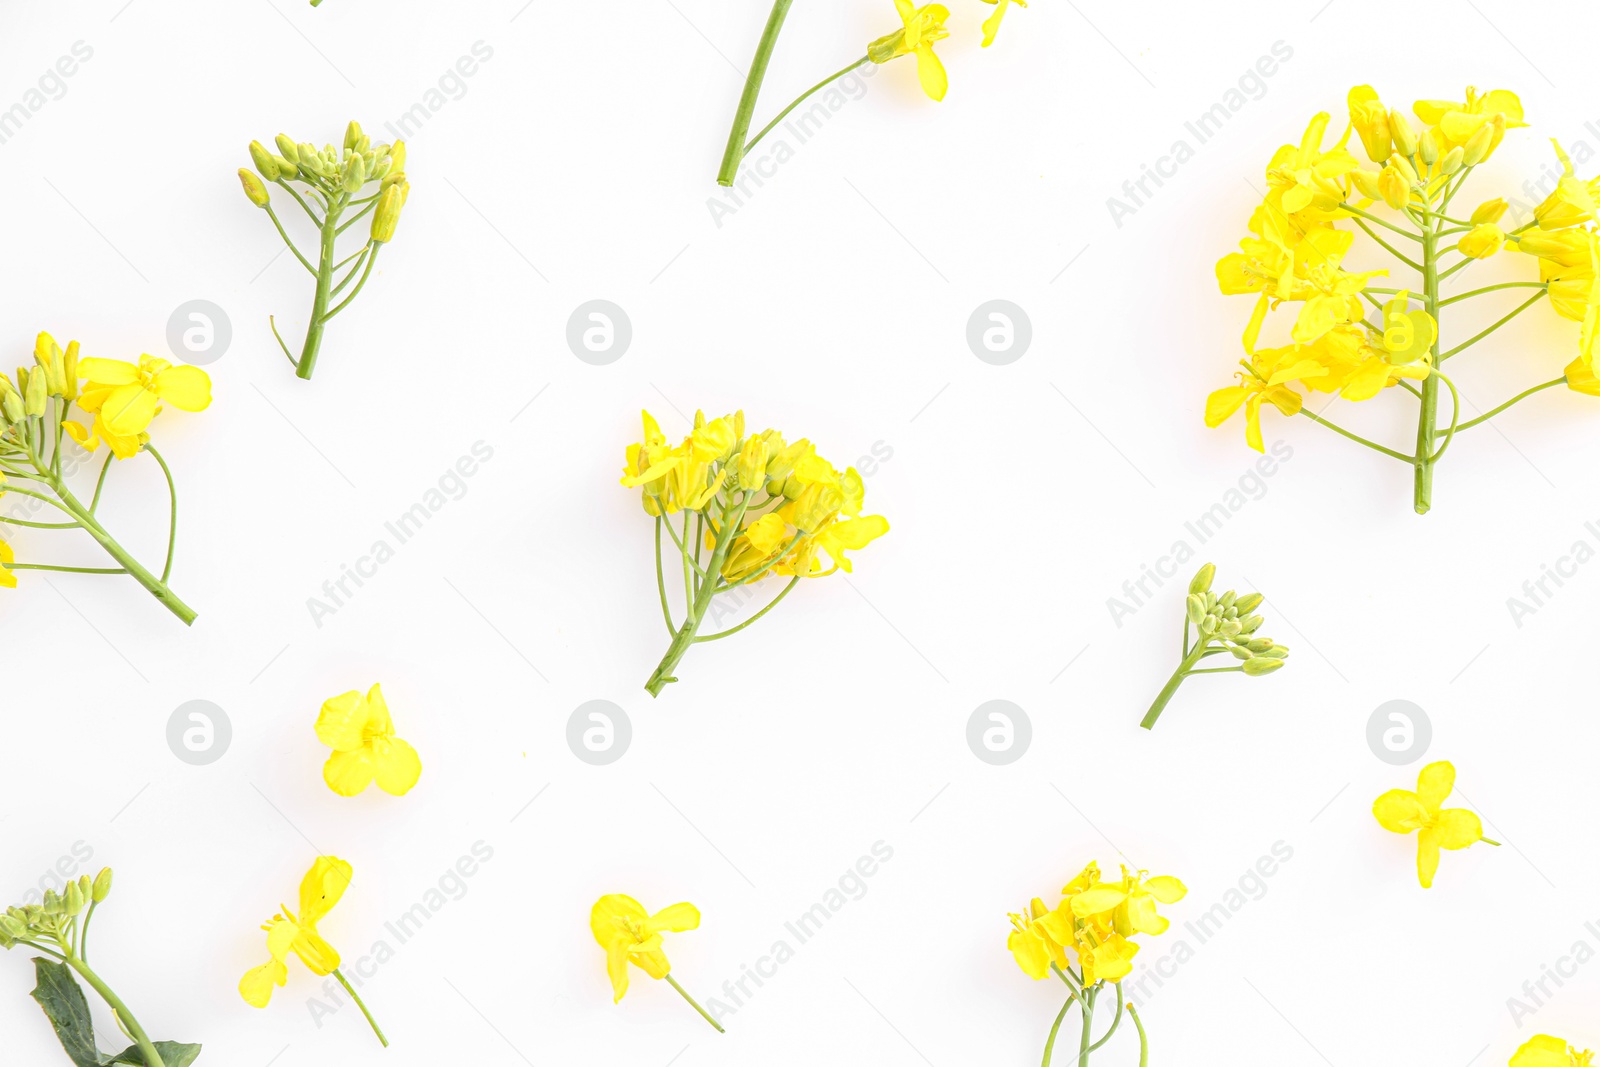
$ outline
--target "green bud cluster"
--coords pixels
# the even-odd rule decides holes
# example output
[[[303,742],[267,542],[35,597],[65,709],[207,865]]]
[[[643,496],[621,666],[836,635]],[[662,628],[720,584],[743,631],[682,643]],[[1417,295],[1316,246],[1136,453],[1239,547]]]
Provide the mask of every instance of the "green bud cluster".
[[[1265,599],[1258,592],[1241,595],[1230,589],[1219,596],[1211,590],[1216,568],[1208,563],[1197,574],[1191,583],[1185,607],[1189,623],[1195,625],[1201,635],[1201,656],[1213,651],[1225,650],[1242,663],[1243,672],[1253,677],[1269,674],[1283,666],[1290,649],[1258,634],[1264,618],[1252,613]],[[1214,642],[1222,647],[1214,650],[1205,647]]]
[[[325,204],[359,195],[368,185],[377,184],[378,207],[374,214],[372,230],[374,241],[391,241],[400,211],[410,190],[405,178],[405,142],[374,144],[356,121],[349,122],[341,148],[328,143],[320,149],[310,143],[297,142],[284,133],[275,138],[276,153],[254,140],[248,149],[255,171],[241,169],[238,174],[246,196],[256,207],[266,208],[271,201],[265,184],[283,184],[297,180],[315,191]],[[400,190],[391,197],[390,189]]]
[[[92,880],[86,875],[67,884],[65,891],[46,890],[42,903],[10,907],[0,914],[0,947],[8,950],[19,944],[36,947],[42,941],[71,949],[79,943],[75,935],[79,916],[107,898],[111,889],[112,873],[110,868],[105,868]]]

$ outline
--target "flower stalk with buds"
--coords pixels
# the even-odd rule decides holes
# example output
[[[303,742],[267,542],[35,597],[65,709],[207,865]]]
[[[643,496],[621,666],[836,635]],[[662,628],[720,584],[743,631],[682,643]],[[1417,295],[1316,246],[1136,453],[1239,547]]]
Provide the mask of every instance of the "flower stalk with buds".
[[[1595,359],[1600,321],[1600,178],[1578,179],[1571,159],[1556,145],[1563,172],[1556,187],[1528,218],[1506,223],[1507,199],[1488,199],[1469,211],[1453,205],[1480,165],[1489,160],[1509,132],[1526,126],[1521,100],[1511,91],[1466,89],[1465,100],[1419,100],[1408,115],[1383,104],[1373,87],[1360,84],[1347,94],[1349,121],[1336,144],[1324,146],[1332,119],[1327,111],[1314,116],[1298,145],[1282,145],[1266,167],[1266,195],[1249,220],[1250,235],[1215,267],[1222,293],[1255,295],[1236,384],[1213,392],[1206,401],[1205,424],[1216,427],[1244,408],[1248,446],[1262,451],[1261,411],[1267,403],[1284,415],[1299,415],[1412,469],[1414,511],[1422,515],[1431,508],[1435,468],[1458,436],[1538,392],[1560,386],[1588,395],[1600,395]],[[1474,417],[1462,418],[1459,391],[1444,366],[1543,301],[1557,314],[1581,324],[1576,354],[1562,371]],[[1396,449],[1365,438],[1312,411],[1301,390],[1327,393],[1358,402],[1408,393],[1417,403],[1414,445]],[[1452,279],[1504,250],[1535,257],[1538,275],[1455,291]],[[1444,328],[1471,300],[1510,307],[1491,324],[1453,345]],[[1387,256],[1385,269],[1347,270],[1357,231]],[[1259,345],[1271,310],[1295,306],[1294,322],[1281,346]],[[1372,282],[1397,270],[1401,279],[1381,288]],[[1352,148],[1361,148],[1373,169],[1364,169]]]
[[[1263,602],[1262,594],[1252,593],[1241,596],[1231,589],[1219,596],[1211,591],[1216,567],[1208,563],[1197,574],[1190,585],[1185,607],[1182,661],[1139,724],[1146,729],[1152,728],[1185,679],[1192,675],[1241,672],[1254,678],[1269,674],[1284,666],[1289,649],[1258,633],[1264,618],[1251,612]],[[1201,667],[1202,663],[1211,656],[1230,654],[1238,663],[1229,667]]]
[[[151,1040],[126,1005],[89,964],[88,936],[92,917],[111,892],[113,871],[106,867],[92,880],[86,875],[68,884],[64,894],[48,889],[41,904],[12,907],[0,916],[0,949],[23,947],[42,954],[34,958],[37,986],[31,994],[46,1014],[73,1063],[132,1064],[147,1067],[187,1067],[199,1056],[201,1045]],[[134,1044],[117,1056],[107,1057],[99,1053],[87,1002],[77,978],[94,990],[113,1011],[116,1022]]]
[[[211,404],[211,382],[203,370],[144,355],[137,364],[101,358],[81,358],[76,340],[61,348],[49,333],[38,335],[32,368],[18,369],[16,383],[0,373],[0,495],[27,498],[53,510],[52,522],[0,513],[0,525],[44,531],[83,530],[110,555],[118,566],[105,568],[17,562],[12,547],[0,539],[0,587],[15,588],[17,570],[131,576],[186,625],[197,616],[169,587],[176,549],[177,497],[170,467],[150,443],[148,426],[165,404],[187,411],[201,411]],[[136,560],[107,530],[97,513],[113,462],[129,459],[146,452],[159,464],[166,479],[170,503],[167,557],[159,577]],[[87,504],[68,485],[83,458],[103,446],[107,454]],[[88,423],[73,419],[74,408]]]
[[[654,696],[675,679],[674,669],[693,644],[716,640],[745,629],[777,605],[804,578],[821,578],[853,567],[844,552],[859,549],[889,531],[883,516],[863,515],[864,483],[854,467],[839,473],[805,438],[790,444],[774,429],[746,437],[743,411],[708,421],[697,411],[693,433],[676,446],[670,446],[653,416],[643,412],[643,441],[628,447],[621,485],[640,489],[644,511],[655,519],[657,587],[671,645],[645,687]],[[698,632],[716,597],[759,582],[770,574],[789,578],[783,589],[749,619],[720,632],[703,636]],[[664,527],[681,555],[685,606],[683,622],[673,622],[660,542]]]
[[[370,276],[381,247],[392,240],[410,188],[405,174],[406,150],[404,141],[374,145],[354,120],[347,127],[342,151],[329,144],[320,149],[308,143],[297,143],[281,133],[276,139],[277,154],[255,141],[248,148],[256,170],[240,169],[239,177],[248,200],[267,213],[281,237],[303,267],[316,278],[315,298],[305,340],[298,359],[292,354],[270,319],[275,337],[300,378],[312,378],[327,323],[345,309],[361,291]],[[318,228],[317,266],[294,244],[274,210],[265,182],[275,184],[286,190]],[[338,236],[370,214],[372,218],[366,243],[357,252],[341,259],[336,250]],[[335,274],[348,266],[348,272],[336,283]],[[347,289],[351,291],[334,306],[333,302]],[[305,195],[295,188],[290,182],[299,182]]]

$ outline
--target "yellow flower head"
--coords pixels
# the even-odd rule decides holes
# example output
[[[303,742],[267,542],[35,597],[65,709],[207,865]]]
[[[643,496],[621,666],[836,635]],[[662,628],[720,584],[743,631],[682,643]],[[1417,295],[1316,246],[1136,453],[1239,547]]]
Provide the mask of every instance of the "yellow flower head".
[[[997,7],[995,11],[982,25],[983,36],[982,47],[988,47],[993,43],[1008,8],[1013,0],[983,0]],[[1017,5],[1024,8],[1028,6],[1025,0],[1014,0]]]
[[[700,913],[695,906],[687,902],[670,905],[651,916],[635,898],[622,894],[607,894],[597,901],[591,910],[591,930],[597,942],[606,952],[608,973],[614,992],[614,1002],[620,1001],[629,988],[629,963],[638,966],[654,979],[664,979],[672,968],[662,948],[662,933],[694,930],[700,925]]]
[[[420,757],[410,744],[394,735],[393,725],[380,685],[374,684],[365,696],[353,690],[324,702],[315,727],[318,738],[334,750],[324,766],[324,780],[331,790],[342,796],[357,796],[376,780],[380,789],[394,796],[403,795],[417,784],[422,770]]]
[[[1415,102],[1414,113],[1430,128],[1442,156],[1458,145],[1464,147],[1486,126],[1493,128],[1480,161],[1489,157],[1502,141],[1505,129],[1525,127],[1523,108],[1516,94],[1507,90],[1494,90],[1480,95],[1474,87],[1467,86],[1465,102],[1425,100]]]
[[[1592,1067],[1594,1054],[1587,1050],[1581,1052],[1562,1039],[1548,1035],[1536,1035],[1520,1047],[1509,1062],[1509,1067]]]
[[[1301,395],[1284,383],[1325,373],[1315,360],[1300,358],[1300,346],[1289,346],[1284,348],[1256,350],[1248,363],[1241,361],[1246,370],[1236,374],[1241,384],[1213,391],[1206,401],[1205,424],[1213,428],[1218,427],[1242,407],[1246,409],[1246,437],[1249,447],[1264,453],[1264,441],[1261,429],[1260,412],[1263,403],[1270,402],[1283,414],[1291,416],[1299,412],[1303,403]]]
[[[918,7],[909,0],[893,0],[903,24],[901,29],[877,39],[869,45],[868,56],[874,63],[883,64],[901,56],[914,54],[917,59],[919,81],[926,95],[937,102],[943,99],[949,85],[942,62],[934,51],[934,44],[949,35],[944,23],[949,19],[949,10],[941,4],[929,4]]]
[[[138,365],[111,359],[85,358],[78,363],[78,372],[86,382],[77,406],[98,415],[97,422],[106,432],[122,437],[137,436],[146,430],[164,402],[186,411],[197,412],[206,409],[211,401],[211,383],[206,373],[196,366],[175,366],[166,360],[142,354]]]
[[[1007,944],[1020,968],[1033,979],[1047,976],[1052,965],[1064,970],[1075,960],[1085,986],[1102,981],[1118,983],[1132,971],[1132,961],[1141,947],[1130,939],[1141,934],[1154,936],[1165,932],[1170,923],[1156,911],[1156,903],[1169,904],[1182,900],[1188,891],[1179,880],[1165,876],[1151,877],[1123,869],[1123,878],[1114,882],[1102,882],[1098,865],[1092,862],[1062,890],[1063,900],[1051,911],[1036,897],[1024,914],[1011,914],[1012,927]]]
[[[1447,760],[1430,764],[1420,772],[1417,792],[1396,789],[1383,794],[1374,802],[1373,811],[1377,820],[1385,829],[1402,834],[1418,831],[1418,873],[1421,887],[1430,889],[1439,864],[1441,849],[1459,850],[1481,841],[1496,844],[1483,836],[1481,821],[1477,815],[1464,809],[1445,809],[1441,806],[1453,790],[1456,770]]]
[[[1334,147],[1325,152],[1322,145],[1331,116],[1323,111],[1312,118],[1299,145],[1282,145],[1269,163],[1266,176],[1269,187],[1267,202],[1290,216],[1312,206],[1322,212],[1335,212],[1345,197],[1344,176],[1358,168],[1359,163],[1346,147],[1349,129]]]
[[[323,976],[338,970],[340,955],[318,932],[318,924],[341,899],[352,878],[351,864],[337,858],[324,856],[317,859],[300,884],[299,917],[285,907],[261,928],[267,932],[269,962],[248,971],[240,981],[239,990],[243,999],[253,1007],[264,1008],[269,1003],[274,987],[285,986],[287,978],[287,958],[291,950],[316,975]]]

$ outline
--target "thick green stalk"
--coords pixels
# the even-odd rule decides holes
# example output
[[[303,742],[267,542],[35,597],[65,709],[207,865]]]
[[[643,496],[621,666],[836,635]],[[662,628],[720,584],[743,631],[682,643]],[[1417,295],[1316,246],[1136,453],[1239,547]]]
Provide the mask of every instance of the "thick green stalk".
[[[1095,1003],[1098,993],[1098,989],[1088,989],[1082,1003],[1082,1027],[1078,1063],[1078,1067],[1088,1067],[1092,1040],[1092,1025]]]
[[[730,133],[717,180],[721,186],[732,186],[743,158],[749,129],[767,69],[783,25],[794,0],[775,0],[774,4],[751,66]]]
[[[296,369],[297,376],[308,381],[312,376],[318,356],[327,318],[328,307],[332,291],[335,260],[335,241],[337,236],[340,201],[336,201],[329,206],[321,228],[320,258],[315,299],[307,334]]]
[[[1430,511],[1437,430],[1437,416],[1439,381],[1436,375],[1430,374],[1421,384],[1422,394],[1414,464],[1414,508],[1419,515]],[[1422,238],[1425,311],[1438,323],[1440,306],[1438,262],[1439,255],[1437,230],[1432,213],[1425,214]],[[1435,342],[1431,350],[1434,368],[1440,365],[1440,330],[1436,330]]]
[[[66,958],[66,963],[96,991],[113,1010],[140,1050],[147,1067],[165,1067],[165,1062],[143,1029],[122,1001],[89,967],[82,959],[70,953]]]
[[[652,674],[645,687],[652,696],[658,696],[665,685],[676,680],[672,672],[694,642],[699,628],[717,591],[717,580],[724,561],[741,526],[748,502],[741,500],[730,522],[729,509],[724,508],[718,539],[705,569],[706,577],[686,606],[686,619],[677,631],[667,652]],[[689,563],[688,546],[681,545],[686,567]]]
[[[1055,1019],[1048,1036],[1047,1043],[1044,1049],[1041,1067],[1050,1067],[1053,1054],[1053,1048],[1060,1028],[1068,1011],[1076,1001],[1076,996],[1069,996]]]
[[[1208,643],[1206,636],[1202,634],[1197,639],[1195,647],[1182,661],[1154,702],[1141,722],[1141,727],[1148,730],[1153,728],[1163,711],[1191,670],[1197,665],[1204,654]]]

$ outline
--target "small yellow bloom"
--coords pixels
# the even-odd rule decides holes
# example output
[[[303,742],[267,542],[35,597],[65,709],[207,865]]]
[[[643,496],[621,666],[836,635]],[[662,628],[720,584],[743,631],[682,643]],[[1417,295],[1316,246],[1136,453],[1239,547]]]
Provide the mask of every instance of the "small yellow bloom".
[[[1393,150],[1393,144],[1389,121],[1389,111],[1381,102],[1376,91],[1369,85],[1362,85],[1351,88],[1347,99],[1351,122],[1361,139],[1369,159],[1377,164],[1386,161]]]
[[[1485,223],[1476,226],[1458,242],[1458,248],[1463,254],[1475,259],[1486,259],[1498,253],[1505,246],[1506,236],[1500,227],[1491,223]]]
[[[929,4],[918,7],[909,0],[894,0],[903,28],[878,39],[869,44],[868,56],[874,63],[883,64],[901,56],[914,54],[917,58],[919,81],[926,95],[935,101],[942,101],[948,88],[948,79],[942,63],[934,50],[934,44],[949,35],[945,25],[950,13],[942,4]]]
[[[1520,1047],[1509,1062],[1509,1067],[1593,1067],[1593,1052],[1586,1050],[1580,1052],[1562,1039],[1548,1035],[1536,1035]]]
[[[350,864],[337,858],[324,856],[317,859],[301,882],[298,917],[285,907],[261,928],[268,933],[269,962],[248,971],[240,981],[239,990],[243,999],[253,1007],[264,1008],[269,1003],[274,987],[286,985],[287,973],[286,961],[291,950],[315,975],[326,976],[339,968],[340,954],[318,933],[318,925],[339,901],[350,883],[353,871]]]
[[[203,410],[211,403],[211,384],[206,372],[195,366],[175,366],[168,361],[143,354],[137,366],[123,361],[95,358],[83,358],[78,365],[79,376],[87,382],[77,405],[84,410],[97,415],[97,427],[119,438],[133,438],[145,432],[164,402],[191,413]]]
[[[994,40],[1009,6],[1013,0],[983,0],[997,7],[995,11],[982,25],[983,35],[982,47],[989,47]],[[1025,0],[1014,0],[1017,5],[1024,8],[1028,6]]]
[[[1499,844],[1484,837],[1479,816],[1465,809],[1444,809],[1442,805],[1453,790],[1456,770],[1447,760],[1428,764],[1420,773],[1417,792],[1395,789],[1384,793],[1374,802],[1373,811],[1377,820],[1385,829],[1404,835],[1418,830],[1418,874],[1421,887],[1430,889],[1439,864],[1441,849],[1461,850],[1481,841],[1495,845]]]
[[[1441,154],[1448,153],[1453,147],[1466,145],[1481,128],[1492,122],[1497,128],[1483,157],[1488,158],[1503,138],[1505,129],[1525,127],[1523,108],[1516,94],[1507,90],[1496,90],[1480,95],[1473,86],[1466,89],[1465,102],[1430,100],[1416,101],[1413,112],[1432,129]],[[1496,116],[1503,116],[1503,120],[1496,122]]]
[[[1300,346],[1290,346],[1283,348],[1258,350],[1237,376],[1241,384],[1213,391],[1206,401],[1205,422],[1211,429],[1221,425],[1243,406],[1246,410],[1247,444],[1258,452],[1264,452],[1264,442],[1261,430],[1260,410],[1264,402],[1270,402],[1283,414],[1291,416],[1298,414],[1303,402],[1301,395],[1284,383],[1326,373],[1319,364],[1309,359],[1295,359]]]
[[[14,572],[8,566],[16,561],[14,551],[9,544],[0,539],[0,587],[7,588],[16,588],[17,582]]]
[[[1597,214],[1595,183],[1586,183],[1577,177],[1573,163],[1558,141],[1551,140],[1563,167],[1563,173],[1554,191],[1533,210],[1541,230],[1559,230],[1593,221]]]
[[[664,979],[670,972],[671,966],[662,948],[662,932],[681,932],[696,929],[700,923],[700,913],[694,905],[685,902],[671,905],[651,916],[635,898],[622,894],[607,894],[598,900],[591,910],[591,930],[597,942],[606,952],[608,973],[614,992],[614,1002],[619,1002],[629,989],[629,963],[638,966],[654,979]]]
[[[318,738],[334,750],[324,766],[324,781],[339,796],[359,796],[375,779],[380,789],[394,796],[404,795],[418,783],[422,769],[420,757],[410,744],[394,735],[393,725],[380,685],[374,684],[365,697],[354,690],[328,700],[323,704],[315,728]]]

